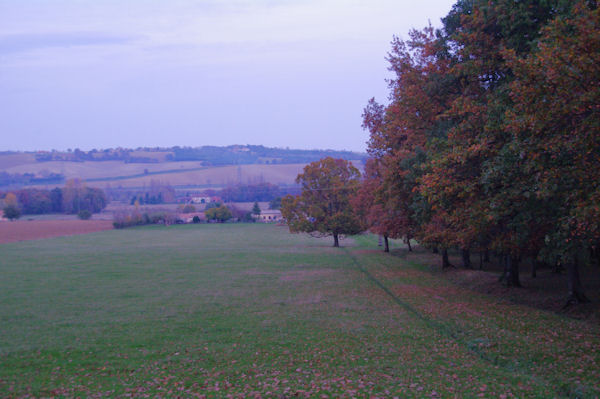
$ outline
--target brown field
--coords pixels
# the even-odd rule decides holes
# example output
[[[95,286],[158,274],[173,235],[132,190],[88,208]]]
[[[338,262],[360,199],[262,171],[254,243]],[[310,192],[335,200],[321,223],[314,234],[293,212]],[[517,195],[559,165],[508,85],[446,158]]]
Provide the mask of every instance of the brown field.
[[[0,222],[0,244],[4,243],[29,240],[72,235],[83,234],[105,230],[112,229],[112,221],[104,220],[36,220],[24,221],[12,221],[14,222],[4,221]]]
[[[63,175],[67,178],[95,179],[104,178],[110,179],[116,177],[143,174],[146,169],[149,172],[161,172],[166,170],[189,169],[202,167],[202,163],[197,161],[181,162],[149,163],[125,163],[121,161],[74,162],[62,161],[38,162],[34,160],[30,162],[25,162],[4,168],[7,173],[32,173],[39,175],[44,172],[58,173]],[[5,157],[0,156],[0,162]]]

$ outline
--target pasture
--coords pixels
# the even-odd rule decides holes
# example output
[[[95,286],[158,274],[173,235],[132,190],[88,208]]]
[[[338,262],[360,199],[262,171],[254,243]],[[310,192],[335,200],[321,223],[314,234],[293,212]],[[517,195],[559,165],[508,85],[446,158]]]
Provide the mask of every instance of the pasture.
[[[342,241],[343,248],[332,248],[330,240],[288,234],[287,228],[270,225],[223,225],[148,226],[0,245],[0,397],[115,397],[295,397],[504,397],[598,397],[600,393],[600,328],[594,324],[570,319],[460,288],[441,276],[440,272],[404,258],[402,248],[387,256],[377,246],[376,237],[366,235]]]

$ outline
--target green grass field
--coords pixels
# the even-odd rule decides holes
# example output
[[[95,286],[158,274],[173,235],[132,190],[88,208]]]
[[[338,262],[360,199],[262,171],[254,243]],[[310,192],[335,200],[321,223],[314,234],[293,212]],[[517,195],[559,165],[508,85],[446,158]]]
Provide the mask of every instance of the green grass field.
[[[437,271],[380,252],[372,235],[343,241],[344,248],[333,249],[329,240],[289,234],[284,226],[216,225],[156,226],[0,245],[0,397],[116,397],[295,397],[545,397],[598,397],[600,393],[600,330],[597,326],[503,301],[454,286]]]

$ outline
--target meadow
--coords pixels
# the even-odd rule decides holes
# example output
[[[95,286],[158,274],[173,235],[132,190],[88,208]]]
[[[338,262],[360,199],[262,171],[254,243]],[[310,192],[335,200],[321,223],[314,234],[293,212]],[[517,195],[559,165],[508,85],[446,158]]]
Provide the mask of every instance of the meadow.
[[[403,257],[405,249],[396,249],[392,255],[382,253],[374,236],[364,235],[342,241],[342,248],[331,248],[331,240],[289,234],[285,226],[243,224],[152,226],[6,244],[0,244],[0,397],[397,397],[518,398],[561,397],[591,398],[600,396],[600,326],[474,292],[449,282],[439,271]]]

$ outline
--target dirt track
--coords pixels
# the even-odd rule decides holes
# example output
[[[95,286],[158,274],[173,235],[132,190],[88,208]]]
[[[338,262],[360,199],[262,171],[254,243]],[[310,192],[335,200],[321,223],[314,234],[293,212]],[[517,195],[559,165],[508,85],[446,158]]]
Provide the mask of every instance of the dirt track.
[[[113,228],[111,221],[103,220],[89,220],[85,221],[81,220],[55,220],[51,221],[28,221],[0,222],[0,243],[13,242],[62,236],[82,234],[105,230]]]

